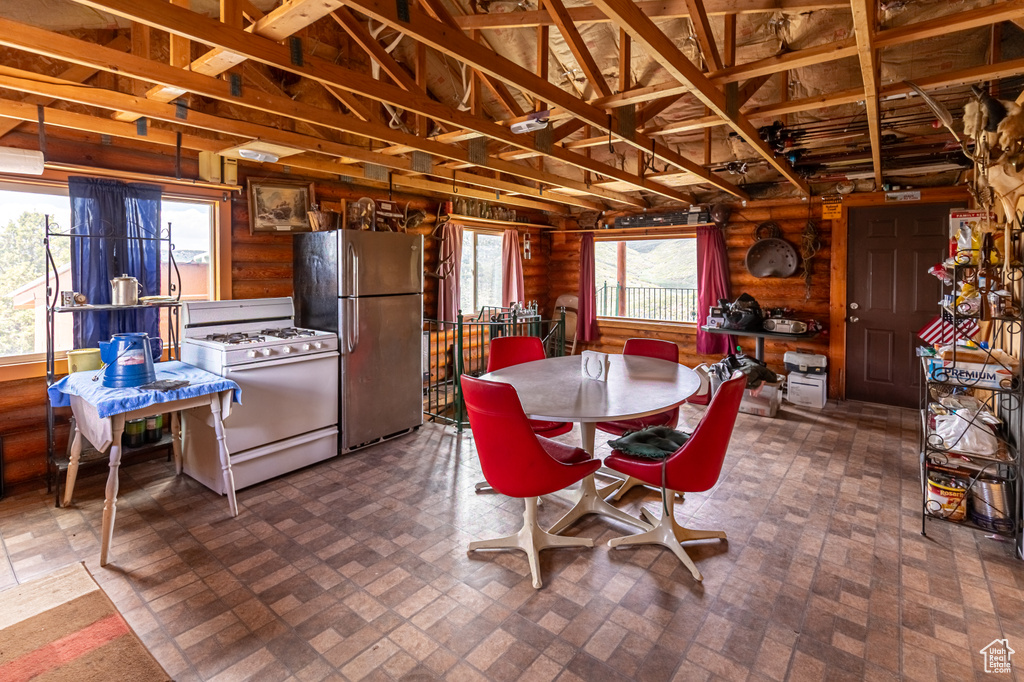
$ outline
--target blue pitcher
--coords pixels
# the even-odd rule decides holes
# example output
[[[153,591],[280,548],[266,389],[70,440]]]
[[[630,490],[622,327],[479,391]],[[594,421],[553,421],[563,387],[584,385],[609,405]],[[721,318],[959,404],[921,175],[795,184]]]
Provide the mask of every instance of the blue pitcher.
[[[102,386],[110,388],[129,388],[136,387],[152,382],[156,379],[150,340],[147,333],[125,333],[114,335],[109,342],[100,341],[101,359],[104,364],[102,379]]]

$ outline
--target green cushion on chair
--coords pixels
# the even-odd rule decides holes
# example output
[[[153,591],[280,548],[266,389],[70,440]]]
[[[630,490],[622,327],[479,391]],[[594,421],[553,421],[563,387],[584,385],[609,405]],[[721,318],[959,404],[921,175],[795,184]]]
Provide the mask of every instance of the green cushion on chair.
[[[628,433],[617,439],[607,442],[613,449],[634,456],[658,460],[664,459],[675,451],[689,439],[689,434],[663,426],[655,426]]]

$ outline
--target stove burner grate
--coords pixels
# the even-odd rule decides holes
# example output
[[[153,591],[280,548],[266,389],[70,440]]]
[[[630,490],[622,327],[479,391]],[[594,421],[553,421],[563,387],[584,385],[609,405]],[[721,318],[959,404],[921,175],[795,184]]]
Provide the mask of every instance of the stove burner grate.
[[[316,335],[314,331],[293,327],[282,328],[264,329],[259,332],[264,335],[284,339],[303,337],[312,337]]]
[[[260,343],[264,343],[266,340],[264,336],[255,334],[236,332],[237,333],[217,334],[206,335],[205,339],[211,341],[225,344],[226,345],[236,345]]]

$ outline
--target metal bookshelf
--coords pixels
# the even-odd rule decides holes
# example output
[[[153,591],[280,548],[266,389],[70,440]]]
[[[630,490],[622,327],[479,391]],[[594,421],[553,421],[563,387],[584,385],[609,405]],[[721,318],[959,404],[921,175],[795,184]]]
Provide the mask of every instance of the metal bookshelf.
[[[166,229],[161,229],[154,236],[134,237],[98,234],[85,234],[78,225],[63,231],[45,214],[44,246],[46,257],[45,288],[46,300],[46,368],[47,388],[57,381],[55,365],[55,323],[57,314],[107,314],[112,317],[125,310],[168,309],[168,338],[165,346],[173,359],[179,359],[181,276],[173,255],[172,224],[168,223]],[[100,239],[124,241],[134,240],[159,242],[158,252],[166,245],[167,256],[166,275],[170,300],[127,306],[104,304],[87,304],[71,306],[58,305],[61,288],[59,268],[53,256],[51,245],[52,239]],[[47,399],[47,491],[54,490],[56,506],[60,507],[60,474],[68,469],[69,452],[58,455],[56,449],[54,409]],[[155,445],[151,443],[136,448],[124,447],[124,459],[130,459],[133,454],[152,454]],[[103,464],[107,461],[102,457],[96,459],[95,464]],[[159,445],[170,446],[169,437]],[[92,460],[82,460],[82,466]]]

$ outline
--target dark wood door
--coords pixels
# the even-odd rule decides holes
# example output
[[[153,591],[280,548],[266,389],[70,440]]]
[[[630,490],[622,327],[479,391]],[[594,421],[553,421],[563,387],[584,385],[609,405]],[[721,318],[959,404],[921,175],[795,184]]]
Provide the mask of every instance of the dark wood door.
[[[915,334],[939,313],[940,281],[927,272],[928,268],[942,261],[948,252],[948,211],[960,205],[932,204],[849,209],[847,311],[847,373],[846,398],[899,406],[913,407],[919,405],[921,372],[914,350],[920,343]]]

